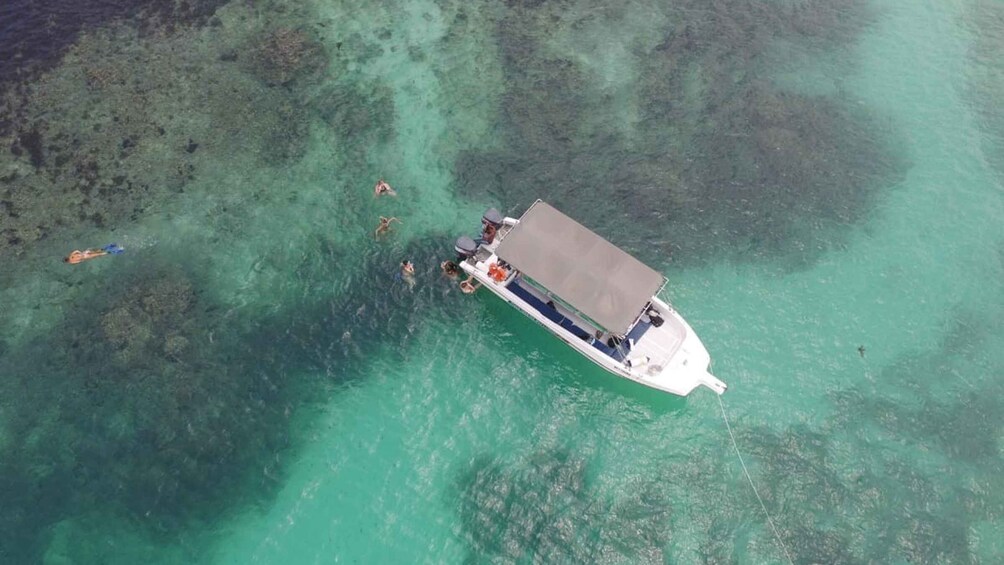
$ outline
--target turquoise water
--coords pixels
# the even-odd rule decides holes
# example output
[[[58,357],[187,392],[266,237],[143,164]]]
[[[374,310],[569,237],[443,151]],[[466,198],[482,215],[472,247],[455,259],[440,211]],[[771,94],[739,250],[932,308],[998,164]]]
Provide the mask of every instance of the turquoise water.
[[[75,29],[60,55],[27,60],[1,99],[0,215],[0,558],[12,563],[511,563],[783,563],[892,563],[993,563],[1002,560],[1004,429],[1004,190],[1004,89],[1004,4],[989,0],[917,5],[880,1],[780,2],[508,2],[237,2],[169,15],[137,5]],[[437,271],[457,235],[471,232],[488,205],[517,215],[536,197],[545,198],[667,274],[667,294],[712,351],[715,374],[731,386],[722,398],[751,475],[780,536],[775,537],[734,453],[716,397],[704,389],[683,400],[613,379],[487,293],[466,297]],[[66,252],[111,241],[127,247],[126,254],[69,267],[59,260]],[[419,266],[414,289],[393,278],[404,257]],[[380,214],[403,220],[383,241],[372,237]],[[399,197],[372,198],[378,177],[393,184]]]

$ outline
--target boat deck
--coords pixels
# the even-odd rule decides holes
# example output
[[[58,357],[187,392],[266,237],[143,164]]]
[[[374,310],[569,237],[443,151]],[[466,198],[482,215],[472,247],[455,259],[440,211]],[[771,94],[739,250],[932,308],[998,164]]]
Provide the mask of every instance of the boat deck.
[[[643,324],[647,326],[644,332],[645,339],[636,338],[632,352],[635,358],[649,357],[650,369],[657,372],[667,365],[680,348],[686,336],[686,328],[676,322],[675,318],[667,316],[660,327],[656,327],[647,322],[639,322],[639,327]]]

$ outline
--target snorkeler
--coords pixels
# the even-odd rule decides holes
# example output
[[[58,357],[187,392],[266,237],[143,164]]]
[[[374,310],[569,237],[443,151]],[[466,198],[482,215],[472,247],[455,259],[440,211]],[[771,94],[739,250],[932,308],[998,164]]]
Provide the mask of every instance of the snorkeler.
[[[111,254],[118,254],[122,253],[126,250],[113,242],[99,249],[87,249],[83,251],[75,250],[62,260],[66,263],[73,264],[77,264],[83,261]]]
[[[401,262],[401,273],[403,277],[412,277],[415,273],[415,269],[413,264],[410,261],[406,260]]]
[[[452,279],[458,278],[459,270],[459,266],[452,261],[444,261],[441,265],[441,269],[446,276]]]
[[[475,292],[480,285],[480,282],[476,280],[472,274],[465,280],[460,283],[460,288],[463,293],[467,294],[471,294]]]
[[[375,231],[375,237],[379,238],[380,235],[385,233],[389,231],[391,226],[392,222],[396,221],[399,223],[404,223],[395,217],[386,218],[386,217],[380,216],[380,222],[378,226]]]
[[[380,179],[376,184],[374,188],[375,196],[388,195],[393,196],[397,195],[395,191],[391,188],[389,184],[382,179]]]
[[[409,289],[413,289],[416,284],[415,273],[415,267],[409,260],[401,261],[399,272],[394,277],[402,281],[407,285]]]

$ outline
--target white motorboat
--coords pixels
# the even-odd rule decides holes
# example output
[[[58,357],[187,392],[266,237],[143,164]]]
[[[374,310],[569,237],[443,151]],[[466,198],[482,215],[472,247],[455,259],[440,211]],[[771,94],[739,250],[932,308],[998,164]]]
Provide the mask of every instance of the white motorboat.
[[[708,351],[690,326],[669,304],[658,297],[667,282],[665,277],[546,203],[538,200],[518,219],[501,216],[495,209],[488,210],[482,219],[484,231],[478,241],[465,236],[458,239],[456,245],[460,267],[484,287],[521,311],[581,354],[609,372],[659,390],[685,397],[701,384],[722,395],[728,386],[709,373],[710,359]]]

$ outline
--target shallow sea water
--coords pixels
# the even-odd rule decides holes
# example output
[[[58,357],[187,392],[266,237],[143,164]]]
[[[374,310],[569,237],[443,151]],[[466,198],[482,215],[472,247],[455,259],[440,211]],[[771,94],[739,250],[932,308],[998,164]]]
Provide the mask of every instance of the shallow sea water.
[[[740,2],[511,2],[480,5],[430,0],[418,2],[232,2],[207,20],[165,31],[141,17],[86,25],[60,61],[46,63],[7,101],[3,140],[22,150],[0,158],[7,211],[0,286],[0,554],[6,562],[81,563],[783,563],[890,563],[995,563],[1004,557],[1004,325],[1004,116],[999,109],[1004,75],[1004,6],[997,2]],[[785,546],[774,536],[735,456],[716,398],[704,389],[683,400],[619,381],[596,368],[488,293],[465,297],[437,271],[457,235],[475,230],[486,206],[518,215],[534,196],[548,199],[668,275],[668,297],[700,334],[729,390],[722,398],[750,472]],[[70,267],[57,259],[68,250],[108,241],[124,244],[127,254]],[[102,171],[92,189],[77,184],[87,150]],[[299,56],[269,56],[262,37],[285,38]],[[393,277],[404,257],[419,265],[414,289]],[[382,242],[372,232],[380,214],[404,221]],[[397,188],[398,198],[373,199],[371,185],[382,176]],[[41,164],[32,166],[28,131],[42,132]],[[105,177],[126,175],[130,191]]]

